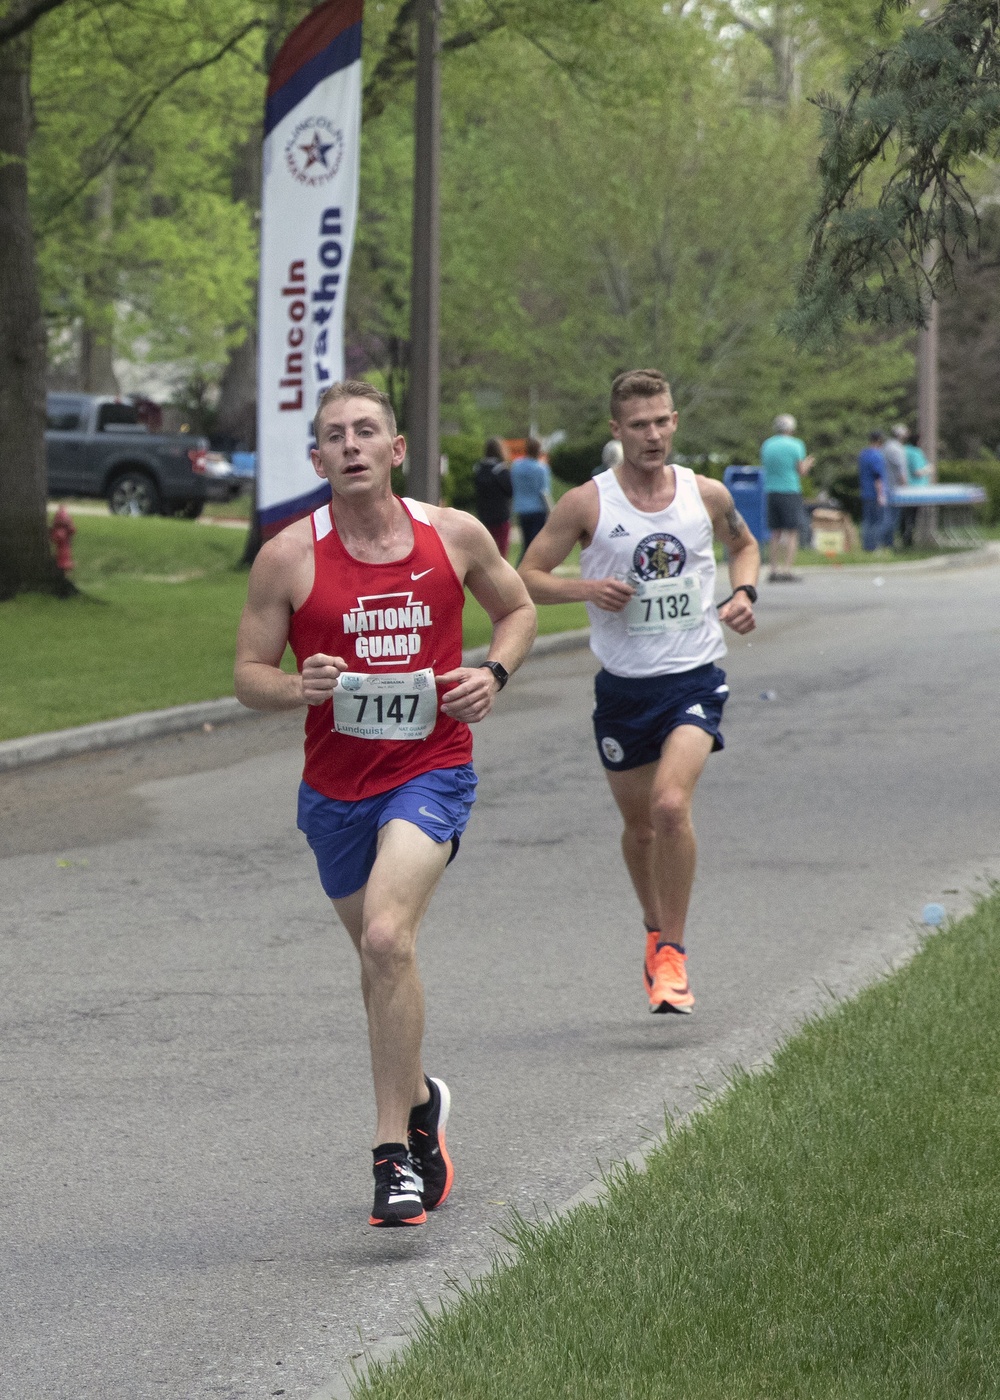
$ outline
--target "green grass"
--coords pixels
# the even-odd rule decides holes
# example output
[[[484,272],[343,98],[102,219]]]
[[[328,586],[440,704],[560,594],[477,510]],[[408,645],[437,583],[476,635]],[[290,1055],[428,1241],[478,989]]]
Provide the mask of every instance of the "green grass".
[[[1000,1115],[997,1110],[1000,1081],[1000,895],[995,892],[971,917],[933,937],[907,968],[813,1022],[780,1049],[770,1070],[737,1077],[720,1100],[671,1133],[643,1173],[617,1172],[606,1204],[585,1207],[548,1226],[515,1225],[516,1262],[466,1287],[399,1360],[374,1369],[356,1394],[370,1400],[659,1400],[967,1400],[1000,1395]]]
[[[74,580],[86,595],[65,601],[26,595],[0,605],[0,626],[5,664],[0,670],[0,740],[231,694],[235,633],[246,593],[246,573],[236,569],[245,542],[242,531],[194,526],[191,522],[153,517],[117,517],[77,516]],[[582,603],[541,610],[541,623],[546,632],[587,626]],[[489,619],[471,597],[463,620],[467,647],[489,640]]]

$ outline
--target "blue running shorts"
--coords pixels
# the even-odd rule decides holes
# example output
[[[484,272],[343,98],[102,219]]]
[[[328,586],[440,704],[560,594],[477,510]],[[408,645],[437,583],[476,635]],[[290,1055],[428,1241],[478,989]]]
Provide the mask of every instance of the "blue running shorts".
[[[386,792],[358,801],[340,801],[326,798],[302,780],[298,800],[298,828],[305,833],[315,856],[323,889],[332,900],[346,897],[366,884],[375,861],[379,829],[393,819],[403,819],[418,827],[437,843],[452,842],[454,860],[474,802],[477,778],[470,763],[459,767],[430,771]]]
[[[594,729],[601,761],[607,770],[624,771],[659,761],[665,741],[674,728],[692,724],[713,736],[713,753],[724,748],[724,740],[719,730],[724,706],[729,694],[725,672],[712,662],[686,672],[641,678],[618,677],[602,669],[595,676],[596,706],[593,715]]]

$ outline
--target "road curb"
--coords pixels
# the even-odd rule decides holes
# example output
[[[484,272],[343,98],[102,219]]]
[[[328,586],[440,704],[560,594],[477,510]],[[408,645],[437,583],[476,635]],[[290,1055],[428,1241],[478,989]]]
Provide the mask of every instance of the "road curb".
[[[232,696],[140,713],[63,730],[37,734],[0,742],[0,773],[38,764],[199,728],[206,724],[219,725],[259,716],[261,712],[249,709]],[[527,660],[585,647],[589,644],[589,628],[537,638]],[[463,652],[463,664],[474,666],[485,660],[488,648],[483,646]]]
[[[807,578],[815,573],[838,574],[876,572],[888,572],[888,574],[934,572],[947,569],[977,568],[1000,563],[1000,542],[990,541],[983,545],[953,553],[933,556],[920,560],[893,559],[849,564],[828,564],[801,566]]]

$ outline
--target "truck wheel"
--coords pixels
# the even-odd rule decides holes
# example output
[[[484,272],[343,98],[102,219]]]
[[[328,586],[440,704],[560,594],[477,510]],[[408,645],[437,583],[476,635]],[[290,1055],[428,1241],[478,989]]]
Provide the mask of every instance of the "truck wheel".
[[[108,496],[110,512],[117,515],[138,515],[147,516],[157,514],[160,508],[160,498],[158,489],[155,483],[147,473],[138,469],[130,469],[117,476],[111,484]]]
[[[197,499],[186,501],[173,512],[179,517],[190,520],[196,519],[200,517],[204,508],[204,501]]]

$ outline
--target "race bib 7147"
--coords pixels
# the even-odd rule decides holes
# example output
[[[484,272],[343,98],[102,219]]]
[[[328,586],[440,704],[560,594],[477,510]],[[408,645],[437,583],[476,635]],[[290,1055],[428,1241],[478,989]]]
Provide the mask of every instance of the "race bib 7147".
[[[354,737],[387,740],[420,740],[429,736],[437,721],[438,701],[433,671],[429,668],[406,673],[372,674],[342,672],[333,693],[333,727],[336,732]]]

